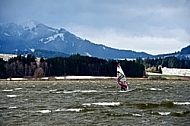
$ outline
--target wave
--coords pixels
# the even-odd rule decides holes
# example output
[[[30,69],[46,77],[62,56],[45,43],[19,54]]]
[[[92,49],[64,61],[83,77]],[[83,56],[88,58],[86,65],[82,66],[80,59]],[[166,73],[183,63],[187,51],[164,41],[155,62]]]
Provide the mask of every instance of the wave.
[[[45,114],[46,113],[51,113],[51,110],[47,110],[49,109],[45,110],[40,110],[35,112],[37,112]]]
[[[14,90],[12,89],[5,89],[1,91],[8,92],[12,92]]]
[[[190,115],[190,111],[182,111],[178,112],[175,112],[171,113],[172,116],[181,117],[189,116]]]
[[[172,112],[158,112],[158,114],[163,115],[168,115]]]
[[[133,113],[132,115],[136,117],[142,117],[142,115],[140,114],[134,113],[136,114]]]
[[[19,95],[7,95],[7,97],[12,98],[14,98],[18,96]]]
[[[55,112],[65,111],[78,112],[82,111],[82,108],[71,108],[69,109],[56,109]]]
[[[81,105],[86,106],[97,105],[104,106],[118,106],[122,103],[118,102],[98,102],[96,103],[85,103]]]
[[[14,90],[12,89],[5,89],[1,91],[8,92],[12,92]],[[21,90],[23,88],[14,88],[15,92],[17,90]]]
[[[151,112],[151,114],[155,115],[168,116],[182,117],[189,116],[190,115],[190,111],[179,111],[177,112]]]
[[[58,112],[70,112],[68,111],[73,112],[79,112],[83,110],[82,108],[71,108],[67,109],[61,109],[51,110],[47,109],[35,111],[38,113],[47,114],[47,113]]]
[[[156,108],[160,107],[171,108],[176,107],[176,105],[190,105],[190,102],[176,102],[168,101],[166,102],[165,100],[164,102],[158,103],[128,103],[124,105],[129,106],[131,105],[136,106],[140,109],[145,109]]]
[[[150,90],[155,91],[161,91],[163,89],[157,88],[150,88]]]
[[[7,108],[11,109],[16,109],[18,107],[14,106],[11,106]]]
[[[55,89],[53,90],[49,90],[50,93],[54,93],[59,94],[63,93],[64,94],[79,93],[93,93],[100,92],[102,91],[92,90],[59,90]]]
[[[50,93],[54,93],[59,94],[63,93],[67,94],[76,93],[124,93],[133,91],[136,89],[134,89],[127,91],[108,91],[94,90],[67,90],[69,91],[65,90],[66,91],[60,90],[55,89],[53,90],[49,90]]]
[[[62,93],[93,93],[100,92],[102,91],[92,90],[74,90],[72,91],[65,91]]]
[[[16,88],[13,90],[20,90],[24,88],[22,88]]]
[[[176,105],[190,105],[190,102],[172,102]]]
[[[173,104],[173,102],[162,102],[160,103],[131,103],[125,104],[128,106],[133,105],[131,106],[136,106],[140,109],[145,109],[156,108],[161,107],[172,108],[176,105]]]
[[[49,90],[49,92],[54,92],[58,90],[56,89],[51,89],[53,90]]]
[[[106,113],[107,116],[120,117],[124,117],[128,116],[135,117],[142,117],[144,115],[137,113],[126,113],[128,112],[124,113],[111,113],[110,112]]]
[[[18,107],[16,106],[8,106],[10,107],[4,106],[0,106],[0,110],[9,109],[16,109]]]

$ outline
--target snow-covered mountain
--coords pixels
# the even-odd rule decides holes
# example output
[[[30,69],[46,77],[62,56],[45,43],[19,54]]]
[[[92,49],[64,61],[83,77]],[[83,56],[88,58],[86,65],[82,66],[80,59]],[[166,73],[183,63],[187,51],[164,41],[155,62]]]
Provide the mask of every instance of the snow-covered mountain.
[[[130,50],[120,50],[108,47],[104,45],[96,44],[93,43],[88,40],[86,40],[76,36],[63,28],[57,29],[49,27],[41,23],[34,21],[30,21],[24,24],[10,23],[0,25],[0,52],[5,53],[29,52],[33,52],[33,53],[37,50],[43,51],[44,50],[53,52],[57,52],[65,54],[75,54],[80,53],[78,54],[84,55],[102,58],[108,59],[123,58],[134,58],[141,57],[143,58],[148,57],[152,57],[152,55],[142,52],[137,52]],[[47,54],[51,56],[51,53]]]

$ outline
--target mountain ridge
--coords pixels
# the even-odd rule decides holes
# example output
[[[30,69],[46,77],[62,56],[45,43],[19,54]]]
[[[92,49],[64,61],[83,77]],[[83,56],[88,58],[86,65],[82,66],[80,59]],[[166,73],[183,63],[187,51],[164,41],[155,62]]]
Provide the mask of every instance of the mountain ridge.
[[[55,52],[54,54],[59,52],[62,56],[61,52],[64,55],[80,54],[81,55],[96,57],[106,59],[126,59],[128,58],[133,59],[141,57],[141,58],[152,57],[156,57],[153,55],[149,54],[145,52],[138,52],[131,50],[122,50],[113,48],[100,44],[96,44],[88,40],[84,39],[81,38],[71,33],[65,29],[63,28],[58,29],[49,27],[49,26],[43,24],[36,21],[30,21],[28,22],[23,25],[15,23],[14,22],[0,25],[0,52],[8,53],[25,52],[31,53],[31,50],[36,50],[41,51],[41,55],[42,54],[46,52],[47,54],[47,51]],[[53,56],[60,56],[58,55],[52,55]],[[50,52],[49,55],[50,55],[52,54]]]

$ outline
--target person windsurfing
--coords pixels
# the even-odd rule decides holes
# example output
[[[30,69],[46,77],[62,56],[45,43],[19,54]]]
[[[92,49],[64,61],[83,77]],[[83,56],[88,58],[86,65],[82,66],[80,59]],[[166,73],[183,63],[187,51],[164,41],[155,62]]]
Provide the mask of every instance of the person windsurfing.
[[[121,87],[121,91],[125,91],[129,89],[128,83],[127,83],[125,75],[119,63],[117,65],[117,84]]]

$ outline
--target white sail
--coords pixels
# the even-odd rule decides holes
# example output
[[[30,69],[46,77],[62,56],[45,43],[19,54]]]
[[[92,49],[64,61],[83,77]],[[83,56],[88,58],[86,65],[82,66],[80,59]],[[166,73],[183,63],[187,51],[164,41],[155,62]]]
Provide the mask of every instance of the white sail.
[[[117,78],[121,77],[119,78],[122,78],[119,80],[123,81],[126,81],[126,77],[119,63],[117,66]]]
[[[121,86],[121,90],[128,90],[129,89],[128,85],[126,81],[126,77],[119,63],[117,66],[117,84]]]

